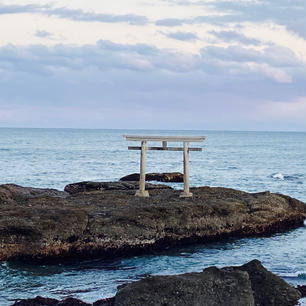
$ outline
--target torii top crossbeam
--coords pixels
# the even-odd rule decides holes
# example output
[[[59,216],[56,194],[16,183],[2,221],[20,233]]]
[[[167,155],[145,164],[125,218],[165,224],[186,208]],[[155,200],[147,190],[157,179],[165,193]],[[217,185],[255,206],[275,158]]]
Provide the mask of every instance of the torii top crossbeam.
[[[184,141],[191,142],[203,142],[206,138],[206,136],[163,136],[145,135],[124,135],[124,136],[126,139],[127,140],[135,141],[140,140],[140,141],[144,140],[149,141],[159,141],[178,142],[186,142]]]
[[[206,136],[164,136],[142,135],[122,135],[129,141],[141,141],[141,147],[137,146],[129,146],[128,149],[131,150],[141,150],[140,168],[140,172],[139,189],[136,193],[136,196],[149,197],[148,191],[145,190],[145,168],[146,150],[153,150],[184,151],[184,190],[179,197],[190,197],[193,195],[189,190],[189,151],[202,151],[202,148],[189,148],[189,142],[203,142],[206,138]],[[183,142],[184,146],[182,147],[168,147],[166,142]],[[161,141],[163,145],[160,147],[148,147],[147,144],[148,141],[156,142]]]

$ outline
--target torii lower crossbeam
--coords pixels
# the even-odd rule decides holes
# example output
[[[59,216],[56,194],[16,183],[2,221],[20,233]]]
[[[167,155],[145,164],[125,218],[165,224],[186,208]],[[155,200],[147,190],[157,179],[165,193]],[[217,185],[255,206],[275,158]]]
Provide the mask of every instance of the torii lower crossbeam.
[[[145,179],[146,157],[146,150],[171,151],[183,151],[184,173],[184,191],[180,195],[180,197],[192,197],[192,194],[189,189],[189,151],[202,151],[202,148],[189,148],[189,142],[203,142],[206,138],[206,136],[159,136],[129,135],[122,135],[129,141],[141,141],[141,146],[129,146],[128,149],[131,150],[141,150],[140,164],[140,168],[139,189],[136,193],[136,196],[146,197],[150,196],[147,190],[145,190]],[[147,141],[155,141],[153,142],[162,141],[162,147],[147,147]],[[168,147],[167,144],[169,142],[183,142],[183,147]]]

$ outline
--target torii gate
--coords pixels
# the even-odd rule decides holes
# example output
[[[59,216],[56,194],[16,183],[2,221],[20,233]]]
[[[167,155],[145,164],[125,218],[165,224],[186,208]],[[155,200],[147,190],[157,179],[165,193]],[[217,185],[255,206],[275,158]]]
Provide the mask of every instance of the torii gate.
[[[140,169],[139,188],[135,195],[142,197],[149,197],[149,193],[145,189],[145,174],[146,164],[145,166],[146,158],[146,150],[156,150],[179,151],[184,151],[184,191],[180,195],[180,197],[192,197],[192,194],[189,190],[189,151],[202,151],[202,148],[189,148],[189,142],[203,142],[206,138],[206,136],[155,136],[133,135],[122,135],[129,141],[141,141],[141,146],[128,146],[128,150],[141,150],[140,165]],[[162,147],[148,147],[147,144],[148,141],[162,141]],[[183,142],[183,147],[168,147],[166,142]]]

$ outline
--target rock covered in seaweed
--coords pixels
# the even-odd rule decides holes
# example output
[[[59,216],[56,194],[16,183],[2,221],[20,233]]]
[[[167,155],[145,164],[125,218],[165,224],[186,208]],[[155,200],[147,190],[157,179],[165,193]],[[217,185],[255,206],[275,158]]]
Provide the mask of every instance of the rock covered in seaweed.
[[[107,256],[123,256],[140,253],[149,253],[156,249],[179,244],[217,240],[226,237],[237,237],[271,233],[302,225],[306,216],[306,207],[304,203],[287,196],[266,192],[252,194],[232,189],[203,187],[192,189],[194,196],[190,198],[180,198],[178,190],[156,188],[151,190],[149,198],[134,197],[135,189],[99,189],[88,192],[83,183],[78,183],[72,194],[32,188],[30,194],[27,188],[14,185],[0,185],[0,260],[18,259],[31,261],[35,260],[42,261],[88,258]],[[82,192],[75,192],[80,188]],[[125,184],[130,182],[119,182]]]
[[[117,190],[137,190],[139,187],[139,182],[131,181],[133,182],[98,182],[84,181],[82,182],[74,183],[66,185],[64,191],[70,194],[74,194],[82,192],[100,191]],[[146,183],[146,189],[148,190],[159,189],[173,189],[170,187],[165,185],[157,184],[152,184]]]
[[[167,172],[163,173],[146,173],[146,181],[151,181],[170,182],[183,182],[184,180],[184,176],[182,173],[178,172]],[[139,181],[139,173],[133,173],[120,178],[120,181]]]

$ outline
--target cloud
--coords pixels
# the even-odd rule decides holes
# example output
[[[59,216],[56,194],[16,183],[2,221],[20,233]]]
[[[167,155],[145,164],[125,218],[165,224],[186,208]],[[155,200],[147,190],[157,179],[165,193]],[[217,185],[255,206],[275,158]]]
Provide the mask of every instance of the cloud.
[[[302,97],[299,97],[292,101],[278,101],[268,102],[260,106],[258,112],[258,119],[264,120],[267,119],[291,120],[306,120],[306,96]]]
[[[191,32],[185,32],[180,31],[176,32],[170,32],[166,33],[162,32],[161,33],[166,36],[173,39],[183,41],[193,41],[197,39],[198,39],[197,35]]]
[[[186,19],[170,18],[164,18],[166,19],[161,19],[156,21],[155,24],[158,26],[163,26],[172,27],[179,26],[185,23],[190,23],[190,19]]]
[[[29,13],[37,13],[50,16],[55,16],[60,18],[79,21],[92,22],[117,23],[125,22],[134,25],[143,25],[148,23],[148,19],[144,16],[137,15],[133,14],[115,15],[111,14],[104,14],[91,12],[87,12],[80,9],[70,9],[65,7],[61,7],[55,8],[48,5],[37,5],[33,4],[29,5],[8,5],[0,4],[0,14],[6,14]]]
[[[246,37],[246,36],[235,31],[210,31],[209,33],[213,35],[220,40],[224,42],[239,42],[245,45],[259,45],[260,43],[260,41],[256,39]]]
[[[38,5],[34,4],[22,5],[8,5],[0,4],[0,15],[3,14],[11,14],[26,13],[30,13],[42,11],[43,9],[47,9],[51,7],[48,5]]]
[[[201,50],[202,57],[211,58],[216,58],[222,61],[227,62],[238,62],[236,63],[251,62],[257,64],[265,63],[271,66],[280,67],[294,67],[297,69],[302,70],[305,68],[305,64],[298,59],[295,55],[289,48],[277,46],[270,46],[265,48],[261,51],[254,49],[236,45],[231,45],[227,47],[209,46]]]
[[[70,9],[62,7],[63,8],[57,8],[44,10],[45,15],[46,14],[68,19],[80,21],[95,22],[104,22],[109,23],[126,22],[135,25],[143,25],[148,23],[148,19],[144,16],[142,16],[131,14],[120,15],[104,14],[88,12],[84,12],[83,10]]]
[[[249,1],[246,3],[242,1],[217,1],[213,4],[215,9],[220,10],[224,10],[231,14],[224,16],[223,20],[234,21],[238,22],[245,21],[253,21],[257,22],[268,21],[273,21],[278,24],[286,26],[288,29],[305,38],[306,34],[305,23],[305,1],[301,0],[281,0],[277,1],[271,0],[262,0],[258,1]]]
[[[193,24],[206,23],[215,24],[223,26],[227,23],[256,22],[262,22],[271,21],[279,25],[284,25],[289,30],[295,33],[305,39],[306,35],[305,18],[305,12],[306,6],[304,0],[281,0],[277,1],[273,0],[243,1],[238,0],[230,1],[173,1],[169,1],[172,5],[189,6],[194,6],[201,7],[212,10],[219,13],[212,15],[205,15],[187,18],[177,19],[163,19],[156,21],[156,25],[161,26],[177,26],[185,24]]]
[[[41,30],[37,30],[35,34],[35,36],[42,38],[52,38],[53,36],[53,34],[47,31]]]
[[[0,126],[55,126],[88,127],[175,128],[220,129],[224,128],[239,129],[275,129],[274,125],[267,120],[258,124],[254,123],[254,111],[265,102],[293,101],[298,97],[305,96],[305,70],[303,64],[282,50],[278,52],[276,45],[273,50],[267,48],[261,52],[237,46],[225,48],[219,47],[207,47],[202,49],[200,55],[186,55],[144,44],[123,45],[107,41],[100,41],[95,44],[82,46],[58,45],[48,47],[41,45],[0,47]],[[301,130],[305,125],[303,120],[299,120],[297,124]]]

